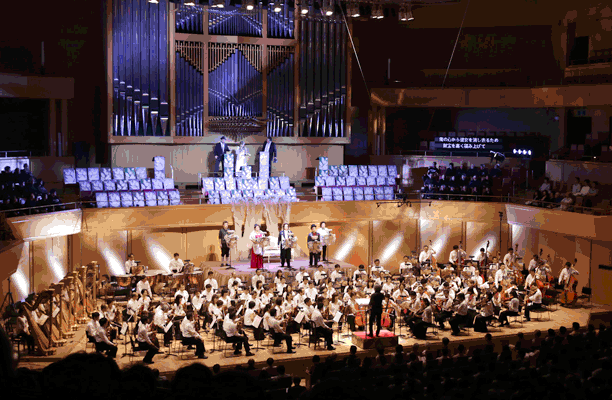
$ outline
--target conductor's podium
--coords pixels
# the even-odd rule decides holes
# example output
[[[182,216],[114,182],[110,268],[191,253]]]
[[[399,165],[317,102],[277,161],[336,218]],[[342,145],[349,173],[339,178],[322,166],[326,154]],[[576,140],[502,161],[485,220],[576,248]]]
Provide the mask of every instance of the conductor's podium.
[[[352,337],[352,344],[362,349],[370,349],[380,347],[394,347],[398,345],[399,341],[398,336],[387,330],[381,330],[379,336],[371,337],[367,336],[365,331],[353,332]]]

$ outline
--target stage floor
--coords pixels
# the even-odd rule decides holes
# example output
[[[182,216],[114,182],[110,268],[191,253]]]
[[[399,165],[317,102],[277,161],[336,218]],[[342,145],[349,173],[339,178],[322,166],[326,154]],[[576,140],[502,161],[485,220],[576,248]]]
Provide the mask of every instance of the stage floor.
[[[231,350],[227,352],[227,357],[220,351],[214,351],[212,331],[208,334],[201,332],[205,340],[207,360],[198,360],[194,354],[194,350],[188,350],[179,357],[175,348],[169,353],[167,348],[162,348],[163,354],[157,354],[151,367],[159,370],[160,374],[171,377],[177,369],[195,362],[200,362],[210,367],[218,363],[223,369],[246,364],[249,358],[253,358],[257,365],[263,365],[268,358],[272,357],[276,360],[293,364],[295,368],[288,368],[288,372],[305,377],[303,366],[309,366],[313,355],[319,355],[323,358],[333,353],[341,357],[348,355],[352,342],[350,333],[344,328],[340,335],[334,330],[334,342],[335,351],[327,351],[324,345],[319,345],[315,351],[314,346],[308,347],[308,336],[301,338],[302,346],[297,346],[295,354],[286,354],[285,342],[281,347],[271,347],[272,342],[267,339],[259,343],[259,349],[256,349],[256,343],[251,340],[253,357],[239,356],[234,356]],[[514,323],[509,327],[489,329],[492,336],[501,343],[515,343],[517,332],[523,332],[528,340],[536,329],[544,333],[551,328],[557,330],[562,326],[570,328],[573,322],[579,322],[582,327],[586,327],[589,322],[591,313],[599,315],[606,315],[612,313],[612,308],[593,305],[588,308],[559,308],[551,312],[551,320],[546,313],[539,315],[544,320],[538,321],[532,317],[532,322]],[[402,327],[402,332],[396,329],[395,334],[399,335],[399,343],[405,347],[418,343],[434,350],[441,346],[442,339],[446,337],[450,340],[452,349],[462,342],[468,348],[482,341],[484,334],[475,332],[471,329],[458,336],[452,336],[447,322],[447,330],[438,330],[436,335],[429,330],[427,340],[418,340],[410,337],[409,331]],[[19,366],[35,369],[41,369],[69,354],[86,350],[85,325],[82,325],[73,338],[67,340],[66,345],[58,348],[56,354],[48,357],[22,356]],[[128,354],[131,350],[121,338],[116,361],[121,369],[141,361],[144,354],[131,358]],[[373,350],[358,350],[358,355],[375,355]],[[299,342],[298,334],[292,335],[294,346]],[[88,345],[87,352],[93,352],[92,346]]]

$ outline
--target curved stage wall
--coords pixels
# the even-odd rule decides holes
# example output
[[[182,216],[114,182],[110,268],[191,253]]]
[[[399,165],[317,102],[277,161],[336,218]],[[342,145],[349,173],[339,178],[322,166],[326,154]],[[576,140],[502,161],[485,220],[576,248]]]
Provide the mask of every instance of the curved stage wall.
[[[519,243],[519,253],[528,260],[542,249],[544,257],[549,254],[553,257],[553,269],[557,275],[564,262],[578,259],[580,287],[590,285],[593,289],[593,301],[605,304],[612,304],[612,293],[606,289],[612,284],[612,271],[600,269],[598,265],[612,265],[612,217],[586,215],[499,203],[423,201],[400,207],[395,203],[362,201],[345,202],[294,203],[291,208],[290,219],[291,228],[298,238],[298,245],[305,249],[310,224],[325,221],[337,236],[337,243],[330,248],[330,257],[355,265],[368,263],[377,258],[392,271],[396,271],[403,256],[432,241],[440,262],[446,262],[453,245],[462,241],[469,255],[474,255],[490,240],[490,252],[504,254],[510,244]],[[94,260],[100,263],[102,273],[116,274],[130,252],[151,269],[165,269],[174,251],[196,263],[220,260],[218,244],[218,229],[224,220],[232,221],[231,205],[185,205],[170,207],[95,209],[83,210],[79,232],[74,220],[75,214],[63,215],[66,236],[57,236],[58,228],[42,232],[23,222],[13,225],[16,236],[25,240],[17,272],[11,276],[18,289],[13,291],[18,298],[60,279],[68,271]],[[49,218],[50,223],[58,224],[57,214],[35,217],[37,226],[45,227],[40,218]],[[14,272],[14,267],[3,278]]]

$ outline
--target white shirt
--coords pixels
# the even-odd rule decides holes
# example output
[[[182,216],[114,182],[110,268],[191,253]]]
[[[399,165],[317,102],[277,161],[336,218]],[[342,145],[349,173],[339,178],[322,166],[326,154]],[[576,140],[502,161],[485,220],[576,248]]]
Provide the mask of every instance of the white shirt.
[[[578,194],[582,196],[585,196],[589,194],[590,186],[586,185],[584,185],[581,189],[579,193]]]
[[[127,275],[131,274],[131,272],[132,268],[137,266],[135,260],[127,260],[125,263],[125,270]]]
[[[384,283],[382,287],[382,291],[389,294],[393,293],[394,285],[393,283]]]
[[[217,279],[211,278],[207,278],[204,283],[204,287],[206,287],[206,285],[210,284],[213,290],[218,290],[218,284],[216,280]],[[229,285],[227,286],[231,288],[231,285],[227,284]]]
[[[29,328],[29,324],[26,317],[24,316],[20,316],[17,318],[17,322],[16,333],[18,335],[23,332],[23,333],[30,334]]]
[[[536,260],[532,259],[529,264],[528,270],[531,271],[531,270],[535,270],[538,264],[538,262]]]
[[[321,237],[322,238],[329,235],[330,229],[326,228],[319,228],[318,227],[317,232]]]
[[[504,278],[505,274],[505,270],[503,269],[498,269],[495,274],[495,286],[499,286],[501,282]]]
[[[465,299],[462,303],[458,305],[456,309],[456,313],[463,316],[467,315],[468,310],[468,306],[469,300],[467,299]]]
[[[166,313],[160,308],[158,308],[155,312],[153,320],[154,325],[158,326],[163,328],[167,323],[168,318]]]
[[[519,302],[518,298],[513,298],[510,302],[508,307],[509,311],[518,312],[519,310]]]
[[[188,320],[190,319],[185,318],[183,322],[181,324],[181,332],[183,337],[187,338],[191,338],[195,337],[196,338],[201,339],[201,337],[199,333],[195,330],[195,327],[193,321]]]
[[[146,343],[152,346],[154,346],[154,344],[152,343],[148,334],[149,328],[149,324],[144,324],[141,322],[139,322],[138,327],[137,337],[136,339],[137,341],[142,343]]]
[[[201,296],[208,302],[210,302],[211,301],[214,294],[214,292],[212,289],[209,291],[205,289],[206,290],[202,291]]]
[[[251,241],[253,241],[257,239],[265,236],[263,232],[259,231],[260,232],[253,230],[250,235],[249,237]],[[259,245],[260,246],[255,246],[253,242],[253,250],[254,254],[259,255],[263,255],[263,246]]]
[[[393,299],[396,301],[401,297],[408,297],[409,295],[408,291],[404,289],[403,290],[397,289],[392,295]]]
[[[239,286],[242,284],[242,283],[241,279],[237,277],[235,278],[234,279],[233,277],[228,280],[228,287],[230,288],[232,287],[234,282],[237,281]],[[213,288],[214,290],[214,285]]]
[[[231,318],[230,320],[229,314],[224,318],[223,325],[223,329],[228,337],[238,336],[239,334],[237,329],[237,325]]]
[[[412,264],[409,262],[406,263],[402,262],[399,268],[400,274],[402,273],[404,269],[412,269]]]
[[[254,310],[252,309],[248,309],[245,311],[244,318],[244,325],[247,326],[252,326],[256,315]]]
[[[268,328],[276,333],[284,333],[283,329],[280,325],[278,320],[274,317],[270,316],[267,321],[268,327]]]
[[[358,269],[354,272],[353,276],[353,280],[356,280],[358,275],[367,276],[367,274],[365,270],[361,270]]]
[[[305,290],[305,294],[306,298],[310,298],[313,302],[315,301],[317,296],[318,296],[318,291],[316,287],[312,287],[314,288],[309,288]]]
[[[317,327],[323,327],[328,329],[330,328],[326,325],[321,313],[318,309],[313,309],[311,319],[314,323],[316,328]]]
[[[479,263],[479,265],[482,265],[486,258],[490,259],[490,252],[489,254],[485,252],[480,252],[476,258],[476,259]]]
[[[325,271],[321,271],[317,270],[314,274],[314,279],[315,283],[319,283],[322,279],[326,277],[327,273]]]
[[[582,188],[582,185],[579,183],[575,183],[572,187],[572,194],[576,195],[579,194]]]
[[[252,285],[253,289],[255,289],[257,285],[257,282],[260,281],[262,282],[262,286],[265,282],[265,278],[264,275],[254,275],[252,278]]]
[[[204,300],[201,296],[193,296],[192,300],[191,298],[191,303],[195,310],[198,311],[200,310],[203,304]]]
[[[529,297],[529,301],[533,303],[534,304],[541,304],[542,302],[542,294],[539,288],[538,288],[534,294],[535,295],[533,295]]]
[[[89,321],[86,327],[86,330],[87,336],[90,336],[95,338],[99,325],[99,322],[92,319],[92,320]]]
[[[384,271],[384,267],[381,265],[375,266],[377,265],[372,265],[371,268],[371,273],[378,272],[382,272]]]
[[[432,324],[433,322],[433,312],[431,306],[431,305],[427,307],[426,307],[422,314],[422,321],[427,323]]]
[[[525,288],[529,288],[535,281],[535,275],[530,274],[526,277],[525,282]]]
[[[186,303],[189,299],[189,295],[187,291],[185,290],[177,290],[177,291],[174,296],[175,300],[177,296],[180,295],[182,296],[181,304],[182,304]]]
[[[138,300],[130,299],[127,304],[127,312],[129,315],[133,315],[137,314],[141,306],[141,302]]]
[[[96,342],[98,343],[102,342],[111,345],[115,346],[114,345],[107,337],[105,328],[98,326],[94,337],[95,337]]]
[[[465,260],[467,253],[464,251],[460,249],[456,250],[452,250],[450,253],[449,258],[449,263],[453,264],[457,264],[458,263],[460,258],[464,259]]]
[[[149,295],[152,295],[151,286],[147,279],[147,281],[142,280],[137,283],[136,288],[137,294],[140,296],[138,297],[142,296],[142,290],[145,289],[146,289]]]
[[[184,266],[184,262],[180,258],[178,259],[172,259],[169,264],[169,267],[170,271],[174,272],[178,272],[178,273],[182,272]]]
[[[512,253],[507,253],[504,257],[503,261],[506,266],[509,267],[513,264],[514,264],[516,258],[516,254],[514,252]]]
[[[343,276],[339,273],[340,272],[335,270],[331,272],[330,277],[332,282],[335,282],[335,280],[342,277]]]
[[[435,251],[430,248],[426,252],[425,250],[421,251],[420,255],[419,256],[419,263],[423,263],[430,259],[431,255],[435,254]]]
[[[579,272],[572,267],[568,268],[563,268],[563,269],[560,274],[559,278],[559,282],[561,283],[567,284],[569,281],[570,276],[574,274],[579,274]]]

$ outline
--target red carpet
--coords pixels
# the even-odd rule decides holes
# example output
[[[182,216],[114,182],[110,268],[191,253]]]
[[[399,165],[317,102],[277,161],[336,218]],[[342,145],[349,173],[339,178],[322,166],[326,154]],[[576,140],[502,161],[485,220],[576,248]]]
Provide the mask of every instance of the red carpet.
[[[353,332],[353,336],[354,335],[364,340],[367,339],[375,339],[377,338],[376,334],[373,338],[371,337],[366,337],[366,332],[358,331],[360,332]],[[395,335],[391,332],[387,330],[381,330],[380,333],[379,337],[384,338],[394,337],[397,335]]]

